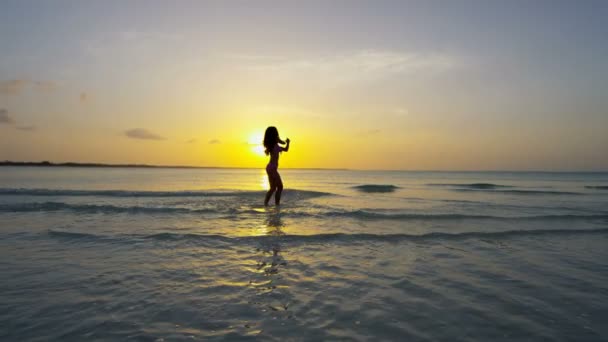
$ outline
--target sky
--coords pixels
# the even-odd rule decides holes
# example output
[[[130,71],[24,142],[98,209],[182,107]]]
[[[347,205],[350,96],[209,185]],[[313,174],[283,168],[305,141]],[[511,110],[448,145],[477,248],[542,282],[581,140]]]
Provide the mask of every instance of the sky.
[[[608,169],[608,1],[578,1],[429,1],[55,1],[3,0],[0,9],[0,160],[31,161],[125,163],[263,168],[268,160],[259,147],[266,126],[276,126],[282,138],[291,138],[291,150],[281,156],[281,167],[404,170],[501,170],[594,171]]]

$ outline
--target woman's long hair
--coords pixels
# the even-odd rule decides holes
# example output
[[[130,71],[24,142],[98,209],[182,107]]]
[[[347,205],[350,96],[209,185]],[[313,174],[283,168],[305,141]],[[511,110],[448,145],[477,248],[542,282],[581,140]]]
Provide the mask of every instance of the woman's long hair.
[[[270,126],[266,129],[264,137],[263,144],[265,148],[265,154],[268,155],[279,141],[279,134],[277,128],[273,126]]]

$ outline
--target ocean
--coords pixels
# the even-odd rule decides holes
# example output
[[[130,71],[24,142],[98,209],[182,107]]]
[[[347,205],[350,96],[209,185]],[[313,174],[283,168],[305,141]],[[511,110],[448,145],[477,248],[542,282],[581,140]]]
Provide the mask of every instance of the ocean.
[[[280,170],[286,187],[280,208],[262,206],[267,181],[264,170],[235,169],[1,167],[0,178],[0,341],[75,341],[106,340],[160,341],[199,340],[268,340],[507,341],[608,341],[608,173],[351,171],[347,170]]]

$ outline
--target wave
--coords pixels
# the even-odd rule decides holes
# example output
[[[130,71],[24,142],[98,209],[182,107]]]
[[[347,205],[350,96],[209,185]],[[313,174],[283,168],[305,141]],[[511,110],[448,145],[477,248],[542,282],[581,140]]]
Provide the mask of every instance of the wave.
[[[494,232],[468,232],[456,233],[434,232],[423,234],[388,234],[354,233],[355,234],[341,233],[313,234],[309,235],[286,234],[278,236],[267,236],[269,235],[257,236],[232,237],[214,234],[195,234],[163,233],[142,236],[143,239],[150,239],[167,241],[186,240],[219,240],[224,242],[239,241],[275,240],[278,238],[284,242],[298,242],[317,241],[321,242],[338,241],[384,241],[389,242],[401,240],[455,239],[482,238],[495,238],[521,236],[558,235],[608,233],[608,228],[598,228],[596,229],[554,229],[532,230],[513,230]]]
[[[598,219],[608,219],[608,214],[584,215],[573,215],[569,214],[557,215],[518,216],[503,216],[481,215],[455,214],[423,214],[401,213],[381,213],[363,210],[355,210],[351,211],[332,211],[319,214],[299,213],[295,213],[291,216],[311,216],[334,217],[344,217],[366,220],[400,220],[404,221],[411,220],[415,221],[438,220],[490,220],[513,221],[548,220],[575,220]],[[291,215],[284,215],[288,217]]]
[[[0,212],[42,212],[65,211],[71,211],[79,213],[130,213],[134,214],[139,213],[174,213],[178,214],[199,213],[212,213],[217,211],[213,209],[194,209],[174,207],[154,207],[132,206],[95,205],[91,204],[71,204],[59,202],[38,202],[34,203],[4,204],[0,206]]]
[[[362,185],[359,185],[351,187],[359,191],[369,193],[380,193],[393,192],[400,188],[399,187],[394,185],[390,185],[370,184],[366,184]]]
[[[585,188],[589,189],[602,190],[608,190],[608,186],[585,186]]]
[[[433,232],[422,234],[382,234],[360,233],[351,234],[343,233],[335,233],[304,235],[288,234],[277,236],[251,236],[233,237],[215,234],[185,234],[166,232],[147,235],[142,234],[108,235],[101,235],[86,233],[49,230],[48,235],[52,237],[73,240],[80,240],[120,242],[132,242],[146,240],[169,241],[206,242],[214,243],[219,242],[231,243],[246,242],[260,242],[271,240],[276,242],[279,238],[282,243],[295,243],[318,242],[322,243],[331,242],[362,242],[371,241],[388,242],[438,240],[458,240],[475,238],[480,239],[496,239],[529,236],[544,236],[590,234],[603,234],[608,233],[608,228],[598,228],[596,229],[552,229],[530,230],[512,230],[493,232],[481,232],[477,231],[457,233]]]
[[[254,197],[263,197],[266,191],[245,191],[247,190],[237,191],[222,190],[214,191],[141,191],[119,190],[78,190],[56,189],[38,189],[16,188],[0,188],[0,195],[14,195],[37,196],[65,196],[69,197],[76,196],[117,197]],[[298,198],[308,198],[331,195],[331,193],[307,190],[289,189],[284,189],[284,195],[294,195]]]
[[[508,188],[512,188],[513,186],[506,185],[502,185],[490,183],[472,183],[468,184],[452,183],[431,183],[426,186],[448,187],[464,188],[473,189],[487,189]]]
[[[482,192],[505,193],[510,194],[533,195],[582,195],[582,193],[565,191],[542,190],[512,189],[515,186],[489,183],[473,183],[469,184],[449,183],[430,183],[426,186],[447,187],[455,191],[478,191]]]
[[[530,195],[584,195],[578,192],[560,191],[536,190],[526,190],[510,189],[506,190],[486,189],[481,189],[477,190],[473,189],[453,189],[459,191],[479,191],[497,193],[511,194]]]
[[[340,210],[314,212],[294,210],[295,209],[286,208],[271,215],[278,215],[282,218],[303,219],[307,218],[322,219],[342,218],[360,220],[382,220],[415,221],[485,220],[508,221],[557,220],[563,221],[590,220],[608,220],[608,213],[583,215],[575,215],[567,214],[559,215],[513,216],[474,215],[464,214],[426,214],[397,212],[389,213],[358,209],[339,211]],[[98,213],[107,214],[167,214],[184,215],[191,214],[228,215],[223,217],[229,219],[233,218],[255,216],[270,214],[247,207],[201,208],[167,207],[123,206],[83,204],[71,204],[59,202],[39,202],[35,203],[4,204],[0,205],[0,212],[15,212],[19,213],[38,212],[70,211],[79,214],[94,214]]]
[[[65,231],[49,230],[48,233],[50,236],[55,237],[74,239],[80,239],[103,240],[116,240],[116,237],[113,238],[112,236],[93,234],[89,233],[73,232]]]

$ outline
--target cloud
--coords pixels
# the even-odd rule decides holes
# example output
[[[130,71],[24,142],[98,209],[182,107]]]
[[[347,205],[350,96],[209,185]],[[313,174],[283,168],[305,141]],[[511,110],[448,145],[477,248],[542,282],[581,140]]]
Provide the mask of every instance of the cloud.
[[[129,52],[140,53],[151,53],[162,47],[164,48],[185,42],[185,36],[179,34],[175,34],[153,31],[125,30],[121,31],[113,31],[98,35],[93,39],[80,40],[81,49],[87,54],[92,57],[107,60],[107,54],[122,55]]]
[[[58,86],[59,85],[55,82],[51,81],[33,81],[32,84],[33,88],[40,91],[51,92],[55,90]]]
[[[83,93],[80,93],[79,97],[79,101],[82,102],[86,102],[88,99],[88,94],[85,92],[81,92]]]
[[[288,115],[292,118],[298,118],[304,120],[316,120],[321,117],[315,112],[305,109],[296,107],[277,105],[263,105],[261,106],[257,106],[249,109],[252,114],[261,115]]]
[[[356,134],[359,137],[368,137],[377,135],[381,133],[381,130],[379,129],[371,129],[367,130],[361,131]]]
[[[0,108],[0,124],[3,124],[12,125],[16,123],[14,119],[10,116],[8,110],[4,108]],[[18,130],[27,131],[33,131],[35,130],[35,126],[31,125],[17,125],[13,127]]]
[[[0,94],[4,94],[13,95],[21,93],[26,86],[28,85],[28,81],[24,80],[16,79],[12,80],[10,80],[0,81]]]
[[[0,94],[11,95],[17,95],[19,94],[28,88],[33,89],[39,91],[49,92],[53,91],[59,87],[58,83],[51,81],[33,81],[21,79],[14,79],[12,80],[8,80],[0,81]]]
[[[32,125],[27,125],[29,126],[15,126],[16,129],[24,131],[32,131],[36,130],[36,127]]]
[[[125,130],[125,135],[130,138],[136,139],[151,140],[165,140],[165,138],[159,135],[142,128],[133,128],[135,129],[130,129],[126,131]]]
[[[207,143],[212,144],[221,144],[221,141],[218,139],[212,139]]]
[[[313,77],[318,80],[332,84],[371,80],[399,74],[421,71],[425,72],[446,70],[456,66],[458,62],[454,57],[436,53],[418,53],[381,50],[362,50],[344,54],[335,55],[315,56],[304,58],[290,58],[277,56],[237,55],[228,55],[227,57],[236,60],[241,66],[247,70],[277,77],[301,79]]]
[[[406,108],[398,107],[400,108],[395,108],[390,112],[393,113],[395,116],[400,117],[405,117],[409,115],[409,110]]]
[[[0,124],[13,124],[14,122],[14,121],[10,116],[9,117],[8,110],[3,108],[1,109],[0,110]]]
[[[180,41],[184,39],[184,35],[160,32],[144,31],[130,30],[126,30],[113,34],[121,40],[128,43],[132,43],[134,41],[161,41],[165,42],[176,41]]]
[[[189,144],[190,144],[198,142],[197,141],[197,139],[191,139],[185,142]]]

